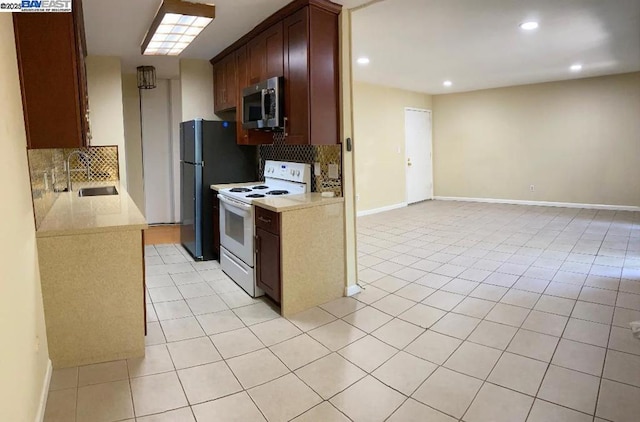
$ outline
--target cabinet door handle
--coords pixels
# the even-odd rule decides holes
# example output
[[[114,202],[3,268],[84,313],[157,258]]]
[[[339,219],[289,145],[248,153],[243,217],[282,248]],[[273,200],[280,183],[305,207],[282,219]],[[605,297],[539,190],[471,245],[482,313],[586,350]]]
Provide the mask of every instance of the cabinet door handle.
[[[255,248],[255,252],[258,253],[260,252],[260,237],[257,235],[255,235],[254,238]]]
[[[287,123],[288,119],[289,118],[285,117],[283,119],[284,128],[283,129],[284,137],[286,137],[288,136],[287,129]]]
[[[259,215],[258,220],[268,224],[269,224],[273,221],[271,219],[267,219],[261,216],[260,217]]]

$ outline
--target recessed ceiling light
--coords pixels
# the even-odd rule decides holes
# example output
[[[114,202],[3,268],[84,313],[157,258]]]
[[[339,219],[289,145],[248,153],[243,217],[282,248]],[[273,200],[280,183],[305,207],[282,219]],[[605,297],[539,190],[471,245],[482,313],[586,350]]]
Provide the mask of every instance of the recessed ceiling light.
[[[370,63],[370,59],[366,57],[361,57],[357,59],[357,63],[361,65],[366,65]]]
[[[526,30],[528,31],[537,29],[539,26],[538,22],[534,21],[528,21],[520,24],[519,26],[521,29]]]
[[[570,66],[570,70],[573,72],[578,72],[582,70],[582,65],[580,64],[574,64]]]
[[[452,86],[452,82],[449,80],[447,80],[443,82],[443,84],[445,87],[449,87]]]

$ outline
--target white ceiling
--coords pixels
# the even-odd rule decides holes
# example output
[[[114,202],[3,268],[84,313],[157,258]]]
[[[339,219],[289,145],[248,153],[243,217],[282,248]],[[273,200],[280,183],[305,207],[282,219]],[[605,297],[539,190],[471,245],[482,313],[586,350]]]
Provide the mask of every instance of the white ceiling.
[[[432,94],[446,93],[627,72],[640,70],[640,0],[384,0],[354,11],[352,19],[354,79]],[[517,25],[525,20],[538,20],[541,26],[533,32],[522,31]],[[372,62],[367,66],[358,66],[354,60],[361,56],[368,56]],[[574,63],[583,63],[583,70],[579,73],[570,73],[569,66]],[[444,89],[442,82],[450,79],[454,85]]]
[[[84,0],[83,5],[88,54],[118,56],[122,58],[123,73],[134,73],[137,66],[144,65],[156,66],[158,76],[166,78],[176,77],[179,73],[179,59],[175,57],[163,57],[141,56],[140,45],[162,0]],[[210,59],[249,31],[267,17],[292,0],[192,0],[201,3],[212,3],[216,5],[216,18],[179,57],[186,58]],[[333,0],[349,8],[363,4],[368,0]]]

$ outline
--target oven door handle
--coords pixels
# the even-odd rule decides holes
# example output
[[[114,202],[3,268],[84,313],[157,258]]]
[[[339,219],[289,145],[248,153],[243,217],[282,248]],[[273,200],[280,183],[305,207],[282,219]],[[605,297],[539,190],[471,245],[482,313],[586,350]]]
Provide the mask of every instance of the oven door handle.
[[[238,213],[243,217],[249,216],[252,206],[236,201],[231,200],[227,198],[222,195],[218,194],[217,197],[221,202],[239,211]]]

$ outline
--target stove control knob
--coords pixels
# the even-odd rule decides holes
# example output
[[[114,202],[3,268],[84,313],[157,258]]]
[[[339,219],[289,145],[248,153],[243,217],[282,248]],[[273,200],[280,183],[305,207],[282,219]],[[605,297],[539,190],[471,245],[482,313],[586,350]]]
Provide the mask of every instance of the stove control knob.
[[[296,176],[300,176],[300,171],[298,170],[296,170]]]
[[[290,172],[290,173],[293,177],[295,175],[295,171],[292,169]]]

